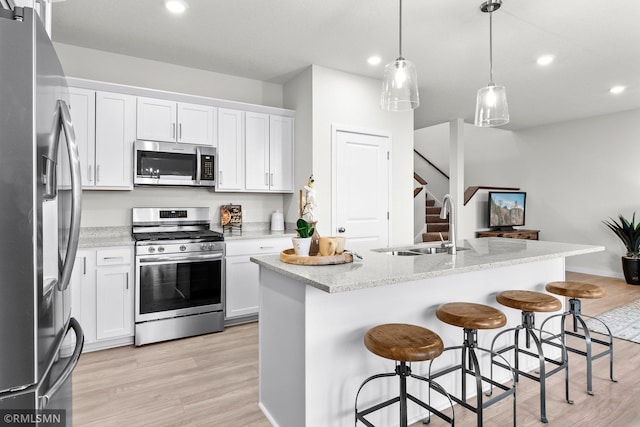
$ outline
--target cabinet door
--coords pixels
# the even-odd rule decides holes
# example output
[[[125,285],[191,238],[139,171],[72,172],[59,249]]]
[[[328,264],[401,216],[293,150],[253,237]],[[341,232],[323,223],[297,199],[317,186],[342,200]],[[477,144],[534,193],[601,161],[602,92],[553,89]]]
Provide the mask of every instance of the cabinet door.
[[[214,116],[215,108],[209,106],[184,103],[178,103],[177,109],[178,119],[177,142],[188,143],[212,146],[215,146],[215,129]]]
[[[244,173],[243,169],[244,161],[243,112],[237,110],[218,108],[218,147],[217,151],[218,173],[216,188],[217,191],[240,191],[244,190]]]
[[[95,180],[98,187],[109,189],[133,189],[132,160],[133,142],[135,138],[136,120],[135,110],[136,100],[135,96],[104,92],[97,92],[96,97],[96,171]]]
[[[259,287],[259,266],[250,261],[250,256],[235,256],[226,258],[226,285],[225,314],[226,318],[230,318],[247,315],[255,314],[259,312],[259,301],[258,297]]]
[[[177,131],[177,124],[176,119],[177,115],[176,108],[176,102],[151,98],[137,97],[137,129],[136,134],[138,139],[162,141],[176,141]]]
[[[69,87],[69,106],[78,148],[81,166],[82,184],[83,188],[94,186],[95,164],[95,91],[91,90]],[[69,174],[64,174],[67,180],[71,180]],[[63,186],[71,183],[63,182]],[[68,166],[64,165],[65,170],[68,170]],[[62,159],[69,159],[65,155]]]
[[[96,335],[99,340],[133,335],[133,285],[131,264],[103,267],[98,267],[96,271]]]
[[[71,278],[71,315],[77,319],[83,330],[85,338],[85,344],[90,344],[96,342],[96,322],[95,311],[96,307],[95,288],[95,250],[91,249],[87,250],[79,250],[77,254]]]
[[[269,186],[271,177],[269,171],[269,115],[251,112],[247,112],[245,121],[246,123],[245,128],[246,136],[245,140],[246,160],[246,190],[269,190]]]
[[[293,192],[293,119],[290,117],[270,116],[270,139],[269,157],[270,173],[270,190],[280,192]]]

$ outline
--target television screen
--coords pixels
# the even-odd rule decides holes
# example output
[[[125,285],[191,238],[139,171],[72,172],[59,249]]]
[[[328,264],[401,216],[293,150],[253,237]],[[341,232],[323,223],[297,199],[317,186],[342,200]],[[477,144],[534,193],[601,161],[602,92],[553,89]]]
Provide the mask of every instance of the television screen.
[[[510,229],[514,226],[525,226],[526,192],[488,192],[488,204],[489,210],[488,215],[489,227],[496,229]]]

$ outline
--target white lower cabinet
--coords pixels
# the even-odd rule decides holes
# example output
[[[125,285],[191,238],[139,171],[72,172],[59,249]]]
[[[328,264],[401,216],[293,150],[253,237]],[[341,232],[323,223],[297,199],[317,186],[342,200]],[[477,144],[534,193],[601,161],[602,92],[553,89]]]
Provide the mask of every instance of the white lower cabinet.
[[[134,278],[133,247],[110,247],[83,249],[78,251],[72,277],[72,315],[81,323],[85,336],[85,350],[94,350],[132,343],[134,331],[133,311],[134,285]]]
[[[254,239],[226,242],[226,283],[225,306],[225,319],[230,323],[238,322],[244,319],[253,320],[259,312],[259,266],[250,261],[251,256],[257,255],[277,253],[292,246],[290,236],[280,238]]]

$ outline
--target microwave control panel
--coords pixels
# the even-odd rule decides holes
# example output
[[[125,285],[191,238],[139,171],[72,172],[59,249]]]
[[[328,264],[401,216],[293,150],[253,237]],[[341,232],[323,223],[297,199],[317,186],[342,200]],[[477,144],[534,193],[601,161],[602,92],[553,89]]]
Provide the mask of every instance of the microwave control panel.
[[[214,156],[210,155],[201,155],[201,175],[200,180],[214,180]]]

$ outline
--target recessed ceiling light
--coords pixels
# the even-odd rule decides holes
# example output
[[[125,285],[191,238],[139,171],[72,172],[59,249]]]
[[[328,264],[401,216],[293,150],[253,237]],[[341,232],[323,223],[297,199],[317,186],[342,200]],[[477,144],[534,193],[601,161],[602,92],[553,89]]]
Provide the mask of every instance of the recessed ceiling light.
[[[171,12],[175,14],[179,14],[183,13],[186,9],[187,7],[187,3],[183,0],[166,0],[165,3],[165,7]]]
[[[381,62],[381,58],[377,56],[372,56],[368,58],[367,61],[370,65],[377,65]]]
[[[552,55],[543,55],[538,58],[537,61],[536,61],[538,65],[542,66],[546,66],[550,64],[554,60],[554,56]]]
[[[613,94],[619,94],[623,92],[627,88],[624,86],[618,85],[620,86],[614,86],[610,88],[609,92]]]

